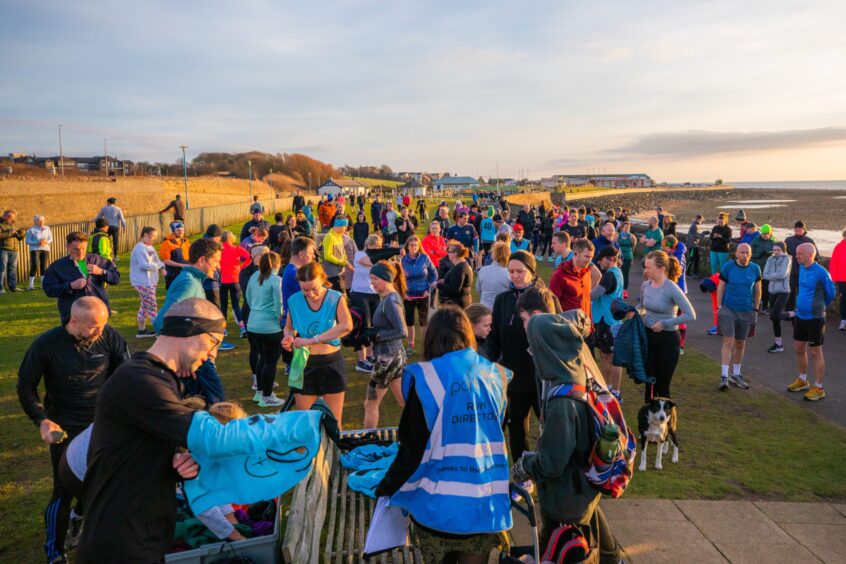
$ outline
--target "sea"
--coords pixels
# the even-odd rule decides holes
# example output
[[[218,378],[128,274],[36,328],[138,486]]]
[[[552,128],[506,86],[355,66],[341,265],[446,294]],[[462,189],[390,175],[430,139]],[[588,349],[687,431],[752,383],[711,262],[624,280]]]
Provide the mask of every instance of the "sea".
[[[807,181],[769,181],[747,182],[725,182],[739,189],[768,189],[791,190],[839,190],[846,191],[846,180],[834,180],[818,181],[811,180]]]

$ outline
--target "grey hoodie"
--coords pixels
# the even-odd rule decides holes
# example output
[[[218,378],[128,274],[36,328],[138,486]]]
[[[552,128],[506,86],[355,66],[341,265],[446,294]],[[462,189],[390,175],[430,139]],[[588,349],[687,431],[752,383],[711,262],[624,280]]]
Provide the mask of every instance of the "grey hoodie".
[[[790,293],[789,280],[791,268],[791,258],[788,254],[784,253],[780,256],[771,255],[766,262],[763,273],[763,278],[769,282],[768,290],[770,294],[785,293]]]
[[[542,425],[536,453],[527,453],[522,458],[522,468],[537,483],[542,514],[549,519],[563,523],[588,524],[601,495],[588,483],[583,474],[592,446],[592,421],[585,403],[565,397],[546,398],[546,391],[555,385],[573,383],[586,384],[586,366],[595,365],[583,340],[590,327],[589,321],[579,309],[559,314],[540,314],[531,318],[527,332],[537,375],[542,380]]]

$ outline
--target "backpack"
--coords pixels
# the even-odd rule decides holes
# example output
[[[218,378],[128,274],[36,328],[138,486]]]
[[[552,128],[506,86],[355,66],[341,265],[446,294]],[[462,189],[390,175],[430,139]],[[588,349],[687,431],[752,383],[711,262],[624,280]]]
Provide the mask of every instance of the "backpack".
[[[557,564],[580,563],[584,562],[590,554],[591,551],[586,538],[579,527],[572,525],[561,525],[553,530],[550,536],[546,549],[541,557],[541,564]]]
[[[588,482],[598,491],[613,498],[619,498],[626,489],[633,474],[637,443],[634,435],[627,425],[619,402],[605,389],[591,379],[588,386],[573,384],[562,384],[551,389],[547,397],[567,397],[587,404],[592,420],[592,439],[593,443],[584,474]],[[620,429],[618,452],[611,462],[605,462],[596,454],[595,447],[607,422],[614,422]]]
[[[352,321],[352,329],[348,334],[341,338],[342,345],[348,347],[369,346],[369,339],[364,335],[365,323],[365,317],[363,311],[358,307],[351,305],[348,307]]]

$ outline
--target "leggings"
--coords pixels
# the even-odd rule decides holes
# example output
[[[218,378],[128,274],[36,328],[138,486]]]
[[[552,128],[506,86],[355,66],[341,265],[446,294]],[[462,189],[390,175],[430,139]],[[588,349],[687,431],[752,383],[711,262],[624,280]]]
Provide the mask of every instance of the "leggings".
[[[837,282],[836,285],[839,292],[839,314],[842,321],[846,321],[846,282]]]
[[[622,272],[624,284],[624,290],[627,290],[629,285],[629,274],[633,259],[623,259],[622,264]]]
[[[771,314],[770,313],[773,329],[774,337],[779,338],[782,336],[781,324],[782,316],[788,301],[790,293],[778,293],[776,294],[771,294],[772,301]]]
[[[543,234],[541,239],[540,246],[541,250],[539,256],[543,257],[549,254],[551,245],[552,235],[550,234]]]
[[[249,351],[248,360],[252,375],[256,376],[259,357],[259,346],[254,333],[247,331],[247,337],[249,345]]]
[[[39,275],[43,276],[47,269],[47,262],[49,255],[49,251],[45,250],[30,250],[30,263],[29,276],[32,277]]]
[[[238,283],[222,283],[220,290],[220,302],[221,310],[224,315],[224,319],[228,315],[227,312],[229,304],[229,300],[231,297],[233,315],[236,321],[240,324],[242,321],[242,313],[240,304],[242,296],[240,287]]]
[[[711,274],[715,274],[720,272],[723,265],[728,261],[729,253],[727,252],[722,252],[710,251]]]
[[[281,341],[284,333],[280,332],[268,334],[256,333],[251,333],[258,347],[259,358],[256,365],[257,387],[261,392],[263,396],[269,396],[272,392],[276,374],[278,361],[282,352]]]
[[[540,418],[540,407],[537,393],[533,393],[509,392],[507,393],[508,405],[508,412],[507,423],[512,460],[518,460],[522,455],[523,451],[528,450],[526,440],[529,429],[529,415],[531,410],[534,410],[536,416]]]
[[[767,308],[770,301],[769,286],[769,281],[765,279],[761,279],[761,299],[760,303],[762,308]],[[761,268],[761,272],[763,272],[763,268]]]
[[[145,319],[149,319],[151,323],[157,318],[157,313],[156,286],[135,286],[135,288],[139,294],[140,302],[137,318],[138,323],[143,323]]]
[[[699,269],[700,255],[700,251],[699,247],[694,245],[690,249],[688,262],[687,263],[687,274],[698,275]]]
[[[53,487],[51,497],[44,514],[46,530],[46,540],[44,547],[47,554],[48,561],[52,561],[64,553],[64,543],[68,527],[73,494],[67,490],[62,481],[59,470],[60,462],[65,451],[71,440],[83,431],[85,427],[70,427],[61,425],[68,435],[66,440],[59,444],[49,445],[53,476]],[[82,509],[79,499],[77,499],[76,513],[82,516]]]
[[[657,332],[647,329],[648,350],[646,368],[647,375],[655,378],[655,384],[646,384],[645,389],[645,403],[649,402],[653,397],[661,397],[670,398],[670,384],[680,356],[680,335],[678,330]]]

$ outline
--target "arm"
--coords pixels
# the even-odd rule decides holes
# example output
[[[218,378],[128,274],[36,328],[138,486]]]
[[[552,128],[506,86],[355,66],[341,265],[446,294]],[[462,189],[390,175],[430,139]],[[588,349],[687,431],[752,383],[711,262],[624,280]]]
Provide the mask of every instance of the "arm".
[[[682,314],[671,319],[665,320],[661,322],[665,327],[674,327],[686,323],[692,323],[696,318],[695,310],[685,294],[676,284],[668,285],[672,290],[671,298],[674,304],[680,308]],[[758,300],[760,297],[760,280],[757,285],[759,293]]]
[[[31,345],[24,356],[18,372],[17,391],[19,401],[26,415],[34,422],[36,426],[40,426],[41,422],[47,419],[43,404],[40,399],[38,392],[38,386],[47,368],[44,363],[36,342]]]
[[[74,290],[71,286],[71,281],[66,281],[61,278],[54,263],[47,270],[42,280],[42,288],[46,296],[53,298],[57,298],[72,294]],[[82,278],[81,271],[78,278]]]
[[[108,374],[109,376],[122,364],[130,359],[130,353],[127,342],[125,340],[116,330],[110,330],[111,336],[110,361]]]
[[[524,471],[535,480],[543,481],[560,477],[564,472],[573,455],[577,443],[575,439],[577,435],[588,431],[580,427],[580,423],[575,402],[565,398],[558,398],[550,401],[547,406],[543,434],[550,438],[555,436],[555,440],[544,441],[544,435],[539,439],[537,452],[523,456],[521,464]],[[551,443],[552,448],[547,447],[547,442]]]
[[[273,310],[280,319],[284,310],[283,303],[281,279],[277,277],[276,279],[267,281],[272,284],[271,285],[273,304]]]
[[[401,416],[398,431],[399,448],[396,458],[375,492],[377,497],[386,496],[392,496],[413,474],[419,466],[428,443],[430,435],[422,406],[414,388],[412,381]]]
[[[38,237],[32,229],[28,229],[25,236],[25,242],[30,245],[38,245],[39,243]]]
[[[115,264],[108,260],[103,260],[104,263],[101,267],[104,271],[101,276],[102,280],[110,285],[115,285],[119,284],[120,280],[120,274]]]
[[[489,358],[495,362],[499,360],[502,348],[500,332],[502,301],[498,295],[495,300],[492,315],[492,320],[491,331],[486,342],[486,346]]]
[[[127,226],[124,215],[122,210],[119,210],[119,226],[125,229]]]
[[[721,308],[725,291],[726,284],[724,280],[721,278],[718,285],[717,290],[717,309]]]
[[[590,265],[591,273],[591,289],[595,288],[599,283],[601,279],[602,275],[600,270],[595,264],[591,263]]]
[[[593,288],[590,293],[590,297],[592,301],[596,300],[606,294],[606,288],[600,283]]]
[[[175,209],[175,201],[171,201],[168,205],[168,206],[158,212],[160,214],[172,209]]]
[[[393,340],[408,338],[408,330],[405,323],[403,312],[400,305],[392,300],[387,304],[383,304],[383,310],[385,317],[391,328],[384,329],[380,328],[376,335],[376,342],[383,342]]]
[[[825,301],[826,306],[829,306],[834,299],[836,295],[836,287],[829,273],[825,272],[822,282],[824,287]]]
[[[338,266],[346,266],[347,262],[345,256],[341,258],[334,256],[333,251],[334,244],[332,242],[334,238],[330,238],[328,234],[322,241],[323,258],[325,261]]]
[[[760,303],[762,292],[762,284],[760,279],[756,281],[756,282],[753,288],[753,305],[756,312],[760,307]]]

